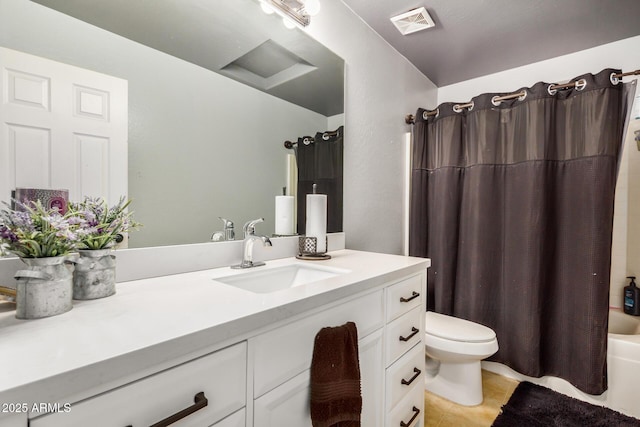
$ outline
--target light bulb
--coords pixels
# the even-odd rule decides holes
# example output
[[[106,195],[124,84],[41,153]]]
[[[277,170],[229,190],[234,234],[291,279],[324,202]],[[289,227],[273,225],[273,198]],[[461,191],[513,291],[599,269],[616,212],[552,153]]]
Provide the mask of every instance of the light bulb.
[[[285,17],[283,17],[283,23],[286,28],[290,29],[294,29],[296,26],[296,24],[289,19]]]
[[[275,12],[273,8],[268,4],[265,2],[260,2],[263,12],[267,14],[272,14]]]
[[[307,14],[313,16],[319,13],[321,7],[320,2],[319,0],[305,0],[304,3],[304,8]]]

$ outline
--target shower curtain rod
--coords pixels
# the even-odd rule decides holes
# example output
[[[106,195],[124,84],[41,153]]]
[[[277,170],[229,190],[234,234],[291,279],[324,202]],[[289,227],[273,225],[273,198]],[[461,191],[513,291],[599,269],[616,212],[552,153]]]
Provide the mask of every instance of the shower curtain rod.
[[[327,140],[331,137],[336,136],[340,133],[337,131],[327,131],[322,134],[322,139],[326,141]],[[304,136],[306,137],[302,137],[302,141],[305,145],[309,145],[311,143],[315,142],[315,138],[310,136]],[[288,149],[292,149],[293,147],[298,145],[298,143],[287,140],[288,141],[284,141],[284,147]]]
[[[547,89],[550,95],[552,95],[558,90],[565,89],[573,87],[582,88],[586,85],[586,81],[583,78],[577,81],[565,84],[551,85]],[[502,96],[494,96],[491,101],[494,106],[498,106],[501,101],[509,100],[517,98],[522,101],[526,98],[528,92],[524,91]],[[640,75],[640,69],[624,73],[612,73],[610,77],[612,83],[617,84],[622,77],[634,75]],[[459,112],[464,108],[473,108],[474,104],[472,100],[471,102],[464,104],[455,104],[453,107],[454,111]],[[440,113],[437,107],[435,110],[423,112],[423,119],[426,119],[431,116],[436,116]],[[405,124],[414,124],[415,122],[414,114],[407,114],[405,117]]]

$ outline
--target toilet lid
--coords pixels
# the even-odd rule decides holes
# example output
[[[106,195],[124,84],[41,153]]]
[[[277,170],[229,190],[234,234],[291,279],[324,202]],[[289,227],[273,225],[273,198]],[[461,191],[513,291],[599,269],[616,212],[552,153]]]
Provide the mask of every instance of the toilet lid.
[[[425,328],[425,333],[441,338],[454,341],[467,342],[483,342],[490,341],[496,338],[495,332],[491,329],[485,326],[466,320],[429,311],[426,313]]]

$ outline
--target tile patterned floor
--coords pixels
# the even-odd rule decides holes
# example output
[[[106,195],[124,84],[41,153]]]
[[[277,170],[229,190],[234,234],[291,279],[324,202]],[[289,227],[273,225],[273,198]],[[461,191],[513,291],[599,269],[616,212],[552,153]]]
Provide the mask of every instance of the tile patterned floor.
[[[506,403],[518,384],[518,381],[488,371],[482,370],[484,400],[481,405],[470,407],[459,405],[425,391],[425,418],[424,423],[425,427],[490,427],[500,412],[501,406]]]

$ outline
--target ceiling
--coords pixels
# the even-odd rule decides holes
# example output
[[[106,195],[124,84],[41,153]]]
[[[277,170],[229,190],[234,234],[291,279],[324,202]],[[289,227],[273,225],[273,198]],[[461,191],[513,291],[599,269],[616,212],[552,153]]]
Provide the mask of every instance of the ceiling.
[[[640,0],[376,0],[342,0],[362,19],[439,87],[582,50],[640,34]],[[403,36],[391,22],[389,18],[419,7],[425,7],[435,22],[435,27]]]

